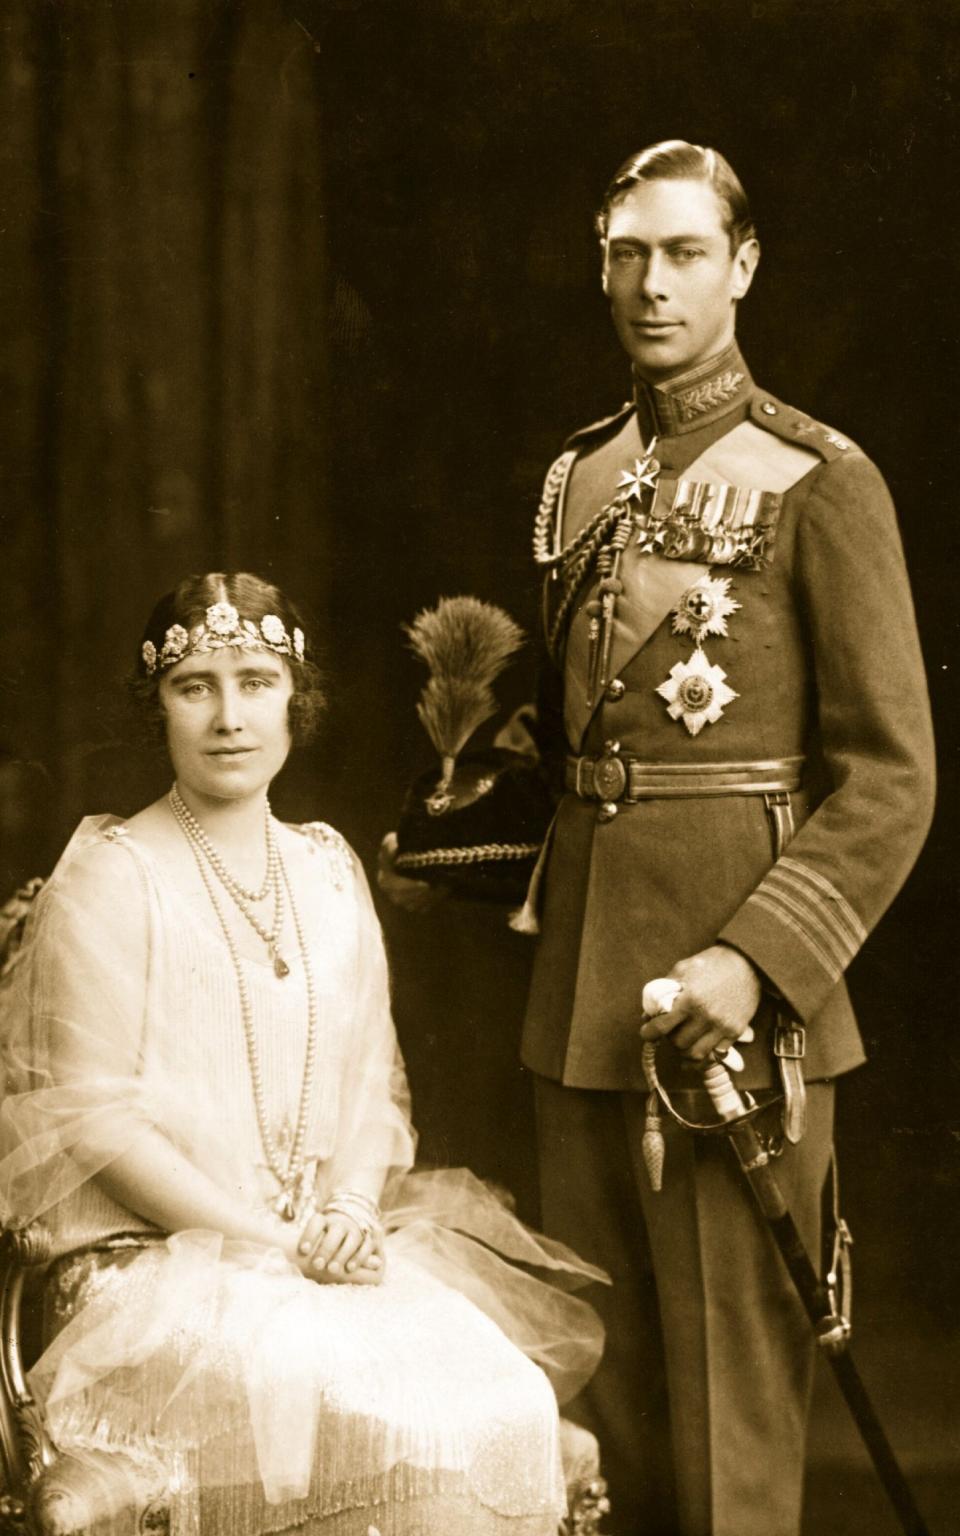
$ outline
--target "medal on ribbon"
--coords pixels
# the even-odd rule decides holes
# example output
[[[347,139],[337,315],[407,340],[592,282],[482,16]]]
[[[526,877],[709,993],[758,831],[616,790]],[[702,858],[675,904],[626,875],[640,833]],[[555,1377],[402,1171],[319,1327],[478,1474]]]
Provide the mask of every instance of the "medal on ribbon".
[[[689,560],[760,570],[771,564],[782,503],[782,494],[733,484],[684,480],[657,482],[652,498],[643,506],[638,498],[633,519],[641,554],[659,554],[669,559]],[[640,489],[650,484],[640,472],[623,471],[620,486]]]

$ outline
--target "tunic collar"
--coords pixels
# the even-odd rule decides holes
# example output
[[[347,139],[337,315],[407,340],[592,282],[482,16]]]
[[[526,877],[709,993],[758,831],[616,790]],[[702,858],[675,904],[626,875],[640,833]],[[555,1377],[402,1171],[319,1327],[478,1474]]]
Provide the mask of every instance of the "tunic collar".
[[[748,398],[753,388],[751,375],[735,341],[721,353],[670,379],[654,384],[634,374],[635,396],[639,421],[644,434],[665,437],[678,435],[700,428],[725,415]]]

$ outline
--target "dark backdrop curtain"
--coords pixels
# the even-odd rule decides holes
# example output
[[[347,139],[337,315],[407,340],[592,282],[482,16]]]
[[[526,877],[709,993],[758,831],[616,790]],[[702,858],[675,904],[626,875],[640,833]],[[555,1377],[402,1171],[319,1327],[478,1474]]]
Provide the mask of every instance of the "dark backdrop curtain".
[[[7,339],[4,348],[3,602],[0,606],[0,741],[6,753],[2,871],[5,885],[30,868],[45,869],[78,816],[94,809],[131,810],[152,791],[154,767],[121,745],[126,729],[117,716],[118,681],[132,664],[137,638],[153,600],[189,570],[244,566],[278,578],[323,615],[332,579],[323,507],[328,446],[324,411],[326,270],[322,190],[323,145],[310,41],[270,2],[244,7],[169,0],[161,5],[13,1],[4,8],[3,87],[12,131],[4,141],[5,220],[2,307]]]

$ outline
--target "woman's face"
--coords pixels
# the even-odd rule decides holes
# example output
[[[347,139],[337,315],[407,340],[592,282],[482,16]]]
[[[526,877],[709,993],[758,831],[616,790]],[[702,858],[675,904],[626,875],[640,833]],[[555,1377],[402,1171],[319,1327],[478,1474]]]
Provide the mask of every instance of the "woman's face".
[[[226,647],[188,657],[170,668],[159,681],[159,697],[165,716],[168,749],[179,786],[201,796],[227,800],[244,798],[267,787],[283,765],[291,745],[288,708],[294,685],[287,661],[269,650]]]

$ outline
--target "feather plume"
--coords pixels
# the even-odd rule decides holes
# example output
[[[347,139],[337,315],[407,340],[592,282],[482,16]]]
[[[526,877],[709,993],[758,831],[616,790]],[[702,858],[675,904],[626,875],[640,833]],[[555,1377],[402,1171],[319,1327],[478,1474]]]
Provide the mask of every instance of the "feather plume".
[[[442,760],[455,759],[476,729],[498,709],[491,685],[524,640],[523,632],[502,609],[473,597],[442,598],[435,609],[422,611],[405,630],[415,653],[428,665],[431,674],[417,705],[419,718]]]

